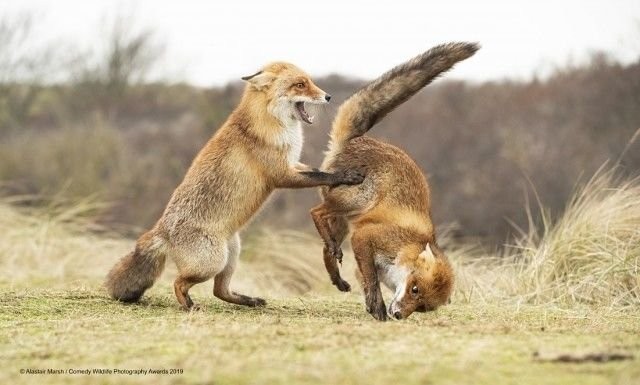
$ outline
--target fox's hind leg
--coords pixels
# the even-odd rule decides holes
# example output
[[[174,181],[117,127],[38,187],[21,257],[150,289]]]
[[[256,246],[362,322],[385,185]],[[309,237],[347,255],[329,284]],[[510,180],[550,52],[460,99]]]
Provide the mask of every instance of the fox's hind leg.
[[[178,276],[174,283],[174,289],[176,297],[178,301],[185,310],[200,310],[200,305],[194,304],[188,292],[191,287],[198,283],[205,282],[208,278],[196,277],[186,277]]]
[[[338,262],[342,263],[342,254],[341,245],[349,231],[347,219],[343,216],[330,212],[323,203],[310,211],[313,220],[320,235],[324,242],[323,256],[325,267],[333,284],[341,291],[345,292],[350,291],[350,285],[340,275]]]
[[[266,301],[264,299],[257,297],[252,297],[236,293],[229,289],[231,278],[235,270],[239,257],[241,246],[239,234],[235,233],[227,242],[228,248],[228,257],[226,265],[223,270],[216,275],[214,281],[214,295],[218,298],[231,303],[253,307],[266,305]]]
[[[178,301],[185,310],[195,310],[200,309],[198,305],[194,304],[188,292],[192,286],[205,281],[213,277],[223,269],[227,262],[228,254],[226,242],[196,228],[191,228],[183,227],[180,232],[180,236],[173,239],[174,244],[170,254],[175,263],[178,270],[178,276],[174,283],[175,294]]]
[[[323,204],[322,204],[311,209],[310,213],[319,234],[325,243],[325,247],[329,252],[338,262],[342,263],[342,253],[341,246],[348,232],[348,222],[344,216],[333,212]]]

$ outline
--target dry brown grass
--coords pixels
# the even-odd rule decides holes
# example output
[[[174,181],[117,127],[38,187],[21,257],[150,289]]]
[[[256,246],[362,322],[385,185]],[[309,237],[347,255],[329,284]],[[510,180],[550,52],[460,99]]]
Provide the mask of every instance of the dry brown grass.
[[[124,383],[313,384],[464,383],[493,384],[517,380],[522,384],[633,384],[639,380],[638,278],[638,182],[617,180],[612,173],[601,173],[577,193],[564,215],[556,222],[547,222],[543,231],[526,233],[503,257],[481,255],[479,247],[448,244],[448,254],[457,267],[458,282],[454,302],[433,313],[412,315],[407,321],[379,323],[365,313],[360,293],[339,294],[324,275],[319,237],[286,231],[263,231],[246,235],[241,265],[231,284],[235,290],[268,298],[267,308],[250,309],[221,302],[213,297],[210,283],[197,285],[192,292],[204,310],[194,314],[179,310],[170,285],[175,273],[171,263],[160,282],[146,293],[141,303],[129,306],[109,300],[100,283],[112,264],[133,246],[133,242],[96,226],[91,219],[100,207],[88,200],[72,206],[53,204],[41,209],[19,209],[10,202],[0,202],[0,361],[6,364],[0,374],[0,383]],[[19,368],[82,369],[86,368],[151,369],[184,369],[181,375],[21,375]],[[629,360],[604,363],[540,362],[549,356],[633,356]],[[347,279],[353,281],[353,257],[347,253],[343,270]]]
[[[105,274],[116,260],[127,253],[134,246],[134,240],[126,239],[95,224],[93,218],[104,206],[90,199],[79,201],[72,205],[54,202],[38,208],[21,208],[14,204],[25,199],[6,200],[0,203],[0,228],[3,234],[0,240],[0,281],[11,287],[31,286],[35,282],[46,282],[46,287],[67,287],[71,284],[95,286],[101,282]],[[322,244],[318,238],[304,233],[289,231],[277,231],[262,230],[247,237],[243,243],[242,261],[239,270],[234,277],[233,286],[241,291],[262,293],[272,297],[280,297],[303,294],[312,291],[324,291],[332,287],[326,278],[321,257]],[[175,275],[175,267],[169,263],[160,283],[162,287],[170,285]],[[195,291],[203,296],[211,296],[209,285],[200,285]],[[353,262],[344,265],[353,267]]]
[[[577,304],[591,304],[615,309],[640,305],[640,179],[623,180],[612,170],[602,170],[576,191],[563,214],[554,222],[545,213],[542,227],[533,225],[500,254],[486,255],[479,246],[450,243],[445,233],[441,240],[447,247],[450,259],[456,264],[457,282],[456,299],[464,302],[483,303],[510,301],[534,304],[552,304],[565,307]],[[92,216],[100,207],[88,199],[72,206],[53,204],[37,209],[19,209],[8,203],[0,204],[0,228],[3,232],[0,248],[1,262],[0,279],[11,284],[34,280],[47,280],[63,286],[71,279],[81,282],[97,282],[116,259],[132,247],[133,241],[105,232],[91,221]],[[244,238],[241,269],[235,279],[235,285],[246,291],[261,292],[277,297],[332,290],[322,264],[321,243],[317,236],[293,231],[276,231],[263,229]],[[354,261],[347,252],[343,269],[348,280],[353,281]],[[168,285],[174,274],[170,272],[164,275],[163,282]]]
[[[577,189],[562,215],[554,222],[543,209],[543,223],[540,228],[533,225],[499,256],[478,256],[474,259],[468,257],[474,254],[474,250],[459,250],[456,254],[467,255],[459,260],[459,288],[464,298],[479,298],[485,301],[499,299],[513,300],[537,304],[554,304],[560,306],[569,306],[577,304],[591,304],[615,309],[640,306],[640,179],[625,180],[617,176],[615,169],[602,169],[585,184]]]
[[[130,241],[115,236],[101,235],[89,231],[94,226],[88,217],[100,207],[90,201],[82,201],[72,206],[49,204],[46,208],[32,209],[20,209],[6,202],[0,203],[0,227],[2,234],[0,241],[0,281],[10,286],[36,282],[47,282],[47,286],[66,286],[72,281],[85,283],[96,278],[96,271],[108,268],[109,260],[108,255],[124,253],[131,246]]]

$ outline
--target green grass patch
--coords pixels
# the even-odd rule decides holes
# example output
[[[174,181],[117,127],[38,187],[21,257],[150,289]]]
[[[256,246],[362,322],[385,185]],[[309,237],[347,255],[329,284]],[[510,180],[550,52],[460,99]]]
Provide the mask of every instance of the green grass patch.
[[[88,383],[276,384],[390,384],[460,383],[577,384],[631,383],[640,380],[640,311],[600,312],[595,308],[584,307],[567,310],[537,306],[452,304],[430,314],[415,314],[406,321],[378,323],[364,312],[360,296],[355,294],[311,296],[271,300],[266,308],[250,309],[224,303],[211,297],[200,298],[204,311],[192,313],[181,312],[168,288],[156,289],[139,304],[127,305],[109,301],[100,288],[78,290],[26,290],[6,291],[2,297],[0,358],[6,365],[0,376],[0,383]],[[606,363],[561,363],[539,362],[534,356],[534,352],[621,352],[634,354],[635,359]],[[183,369],[182,374],[155,374],[137,375],[115,374],[20,374],[20,369],[40,369]]]

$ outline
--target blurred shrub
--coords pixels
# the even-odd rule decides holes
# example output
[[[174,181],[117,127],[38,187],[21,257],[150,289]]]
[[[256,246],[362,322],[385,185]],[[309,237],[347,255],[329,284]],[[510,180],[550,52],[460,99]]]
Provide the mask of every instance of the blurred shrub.
[[[66,195],[77,198],[95,194],[107,195],[106,186],[121,176],[123,155],[121,139],[116,131],[98,124],[90,128],[79,126],[47,131],[32,130],[25,133],[5,137],[0,144],[0,180],[10,181],[16,192],[28,193],[51,194],[62,192]]]

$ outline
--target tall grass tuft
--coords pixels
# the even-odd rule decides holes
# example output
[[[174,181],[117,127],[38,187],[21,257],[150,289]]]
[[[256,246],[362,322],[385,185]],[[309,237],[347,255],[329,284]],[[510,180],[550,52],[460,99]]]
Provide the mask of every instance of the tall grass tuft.
[[[588,304],[616,307],[635,306],[640,305],[640,179],[624,180],[612,168],[599,170],[586,184],[576,190],[560,217],[554,222],[547,211],[542,209],[542,226],[532,226],[499,256],[480,256],[470,261],[468,257],[460,257],[458,269],[461,295],[466,300],[505,298],[537,304],[553,303],[559,305]]]
[[[640,304],[640,179],[624,180],[616,175],[615,169],[601,170],[573,195],[561,217],[552,224],[548,214],[543,215],[543,226],[539,229],[534,228],[515,243],[512,253],[506,259],[517,273],[519,284],[514,285],[513,292],[535,302],[547,301],[576,303],[577,302],[616,306],[635,305]]]

